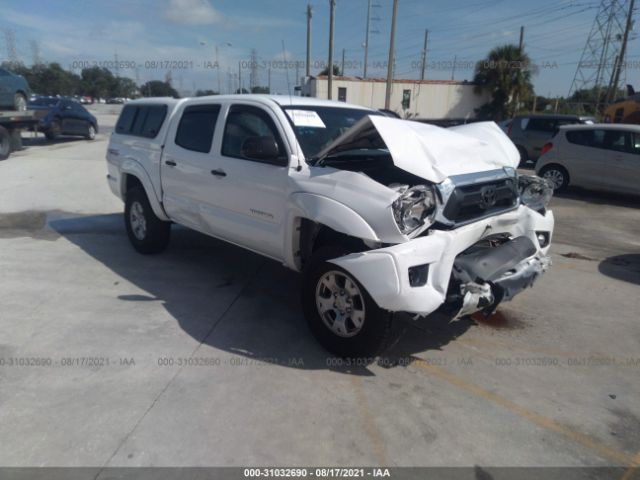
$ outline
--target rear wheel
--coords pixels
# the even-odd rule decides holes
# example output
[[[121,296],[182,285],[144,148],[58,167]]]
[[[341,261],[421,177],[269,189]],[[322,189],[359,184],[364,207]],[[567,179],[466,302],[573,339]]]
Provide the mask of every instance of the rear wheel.
[[[86,139],[90,140],[94,140],[96,135],[96,131],[95,127],[91,124],[89,124],[88,128],[87,133],[85,136]]]
[[[349,253],[339,247],[323,247],[313,255],[304,273],[302,292],[302,299],[304,314],[310,329],[321,345],[330,352],[342,357],[360,358],[367,357],[371,359],[383,352],[391,343],[392,335],[392,314],[378,307],[363,286],[348,272],[327,260],[342,256]]]
[[[23,112],[27,110],[27,100],[25,95],[21,93],[16,93],[14,96],[14,110],[19,112]]]
[[[550,182],[555,192],[560,192],[564,191],[567,187],[569,183],[569,175],[566,169],[559,165],[551,164],[543,167],[540,171],[539,175],[543,178]]]
[[[170,237],[171,224],[158,218],[153,211],[145,191],[142,187],[135,187],[127,192],[126,196],[124,220],[129,239],[134,248],[140,253],[145,254],[152,254],[159,253],[165,249],[168,244]]]
[[[46,138],[51,141],[54,140],[60,136],[61,132],[61,126],[60,122],[58,119],[54,120],[53,120],[51,124],[49,129],[45,133]]]

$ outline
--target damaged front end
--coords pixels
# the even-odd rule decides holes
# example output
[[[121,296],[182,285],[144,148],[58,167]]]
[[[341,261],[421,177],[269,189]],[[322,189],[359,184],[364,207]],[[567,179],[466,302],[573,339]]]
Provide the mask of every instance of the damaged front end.
[[[551,258],[539,252],[533,243],[526,235],[512,239],[508,239],[496,246],[491,246],[492,242],[483,241],[481,246],[475,246],[459,255],[454,262],[451,283],[446,303],[457,310],[456,319],[480,311],[487,316],[493,313],[501,301],[508,301],[523,290],[533,285],[536,280],[551,264]]]

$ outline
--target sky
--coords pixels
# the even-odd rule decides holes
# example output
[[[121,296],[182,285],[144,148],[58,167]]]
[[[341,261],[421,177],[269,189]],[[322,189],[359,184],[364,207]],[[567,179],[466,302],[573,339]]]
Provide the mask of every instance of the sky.
[[[24,63],[32,64],[36,52],[46,62],[59,62],[63,67],[79,72],[85,66],[102,65],[121,76],[127,76],[141,83],[154,79],[164,79],[170,69],[173,86],[182,92],[205,89],[228,91],[232,84],[237,89],[239,68],[243,86],[248,87],[253,64],[258,85],[268,85],[270,68],[272,90],[284,94],[296,84],[296,61],[298,77],[305,74],[306,38],[306,7],[309,2],[313,8],[311,74],[317,74],[327,64],[329,36],[329,0],[102,0],[0,0],[0,60],[7,59],[6,32],[13,32],[17,54]],[[525,27],[524,36],[525,49],[539,69],[532,81],[537,95],[554,96],[567,95],[600,2],[591,0],[399,0],[396,43],[395,78],[419,78],[425,28],[429,30],[426,79],[472,80],[475,62],[485,57],[491,48],[508,43],[518,44],[521,25]],[[346,75],[362,75],[368,0],[336,0],[334,62],[341,64],[344,49]],[[368,71],[370,77],[386,77],[393,0],[372,0]],[[623,76],[624,81],[638,86],[640,58],[637,35],[632,34],[628,47],[629,66]]]

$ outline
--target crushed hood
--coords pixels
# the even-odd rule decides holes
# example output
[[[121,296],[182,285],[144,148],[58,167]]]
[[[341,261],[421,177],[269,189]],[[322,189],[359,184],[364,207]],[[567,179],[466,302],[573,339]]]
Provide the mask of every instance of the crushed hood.
[[[386,148],[391,155],[394,165],[403,170],[438,184],[450,176],[498,169],[506,167],[516,168],[519,163],[520,155],[513,143],[494,122],[481,122],[448,128],[443,128],[418,122],[372,115],[362,119],[318,154],[322,158],[348,150],[374,148]]]

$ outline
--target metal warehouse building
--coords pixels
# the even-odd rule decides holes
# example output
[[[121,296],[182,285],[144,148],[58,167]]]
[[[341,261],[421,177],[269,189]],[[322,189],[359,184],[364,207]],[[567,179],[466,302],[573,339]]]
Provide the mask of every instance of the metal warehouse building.
[[[489,94],[475,94],[473,82],[461,81],[433,80],[393,80],[390,108],[403,117],[434,118],[471,118],[475,116],[474,110],[489,100]],[[381,79],[340,76],[333,76],[332,95],[333,99],[377,109],[385,108],[386,79]],[[327,99],[328,90],[328,80],[326,76],[312,76],[301,86],[301,95]]]

